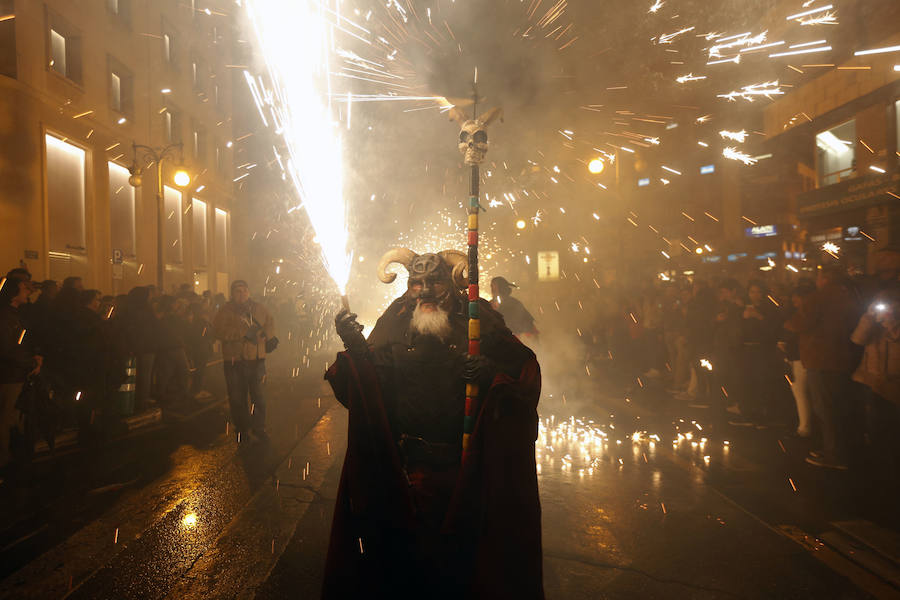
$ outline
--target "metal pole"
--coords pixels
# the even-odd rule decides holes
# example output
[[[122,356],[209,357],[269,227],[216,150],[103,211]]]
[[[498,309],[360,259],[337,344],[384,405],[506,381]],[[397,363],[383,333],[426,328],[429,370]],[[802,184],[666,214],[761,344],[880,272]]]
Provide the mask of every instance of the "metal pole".
[[[157,252],[157,283],[159,294],[165,293],[164,284],[164,274],[165,270],[164,257],[164,232],[165,216],[162,163],[162,157],[156,157],[157,175],[157,211],[158,229]]]

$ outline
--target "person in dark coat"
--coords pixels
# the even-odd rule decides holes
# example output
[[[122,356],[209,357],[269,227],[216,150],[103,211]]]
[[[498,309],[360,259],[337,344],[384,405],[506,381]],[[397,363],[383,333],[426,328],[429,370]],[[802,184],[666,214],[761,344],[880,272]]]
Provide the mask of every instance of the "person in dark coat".
[[[748,301],[743,310],[741,326],[741,373],[742,382],[737,399],[741,415],[758,425],[766,424],[776,415],[776,387],[785,383],[781,373],[777,348],[778,337],[782,324],[775,305],[768,299],[769,293],[763,282],[754,280],[749,283],[747,293]]]
[[[797,333],[800,357],[808,373],[808,381],[813,410],[821,423],[824,449],[819,453],[811,454],[805,461],[815,466],[847,470],[854,441],[854,425],[855,412],[852,398],[855,394],[855,385],[851,380],[851,375],[859,363],[861,352],[850,340],[860,317],[859,301],[841,268],[833,266],[819,271],[816,283],[817,291],[805,298],[800,308],[784,326],[788,330]]]
[[[136,382],[135,403],[137,410],[146,410],[151,403],[152,387],[152,375],[156,354],[159,349],[159,337],[158,320],[150,304],[151,290],[147,287],[135,287],[129,291],[126,298],[113,313],[113,325],[124,351],[136,358]]]
[[[157,350],[155,366],[157,377],[157,400],[166,409],[181,409],[185,407],[189,389],[189,368],[186,339],[188,323],[186,317],[187,304],[185,300],[169,296],[162,296],[157,300],[158,334],[159,346]]]
[[[479,301],[481,356],[467,355],[467,317],[462,311],[467,298],[457,290],[465,285],[463,270],[466,255],[454,251],[420,255],[398,248],[382,259],[378,277],[388,284],[393,278],[384,269],[391,262],[402,262],[410,272],[407,292],[388,307],[366,341],[353,314],[343,310],[336,318],[336,328],[346,347],[326,374],[338,400],[349,409],[349,438],[333,520],[322,598],[478,598],[535,600],[543,598],[540,516],[534,449],[538,425],[537,404],[540,393],[540,371],[533,352],[516,339],[487,301]],[[478,384],[479,393],[473,408],[474,428],[463,456],[463,420],[467,384]]]
[[[65,353],[72,365],[70,382],[76,391],[75,407],[80,432],[84,432],[94,424],[96,412],[101,411],[107,398],[106,381],[108,357],[107,328],[106,323],[99,314],[101,294],[98,290],[89,289],[78,292],[78,303],[71,316],[67,338],[68,347]]]
[[[206,367],[213,350],[214,337],[207,304],[208,300],[204,299],[200,301],[195,301],[190,305],[188,313],[189,322],[187,334],[187,346],[190,362],[193,368],[191,380],[191,395],[196,399],[204,400],[213,397],[204,387]]]
[[[19,314],[20,307],[26,304],[31,289],[26,278],[14,275],[2,279],[0,287],[0,467],[4,467],[10,460],[10,431],[18,423],[18,413],[16,403],[27,375],[39,373],[43,360],[42,356],[36,354],[32,349],[28,333]]]
[[[40,349],[49,346],[52,342],[54,336],[53,319],[53,304],[60,288],[55,280],[45,280],[36,286],[41,292],[35,301],[22,306],[20,311],[27,327],[33,335],[32,339],[36,349]]]
[[[713,373],[723,396],[727,398],[729,412],[739,413],[738,400],[741,388],[742,332],[744,307],[739,283],[733,279],[726,279],[718,285],[718,302],[712,328]],[[745,418],[730,421],[734,424],[752,424]]]
[[[512,296],[512,288],[516,286],[502,277],[494,277],[491,281],[491,291],[492,295],[491,306],[502,315],[507,326],[513,334],[522,339],[536,338],[538,334],[533,317],[520,300]]]

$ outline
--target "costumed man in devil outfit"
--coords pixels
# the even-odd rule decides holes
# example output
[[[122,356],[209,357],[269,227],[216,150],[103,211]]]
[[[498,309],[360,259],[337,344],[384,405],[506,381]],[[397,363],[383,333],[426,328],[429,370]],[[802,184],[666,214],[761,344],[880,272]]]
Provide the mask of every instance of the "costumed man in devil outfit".
[[[540,510],[534,453],[538,425],[537,406],[540,393],[540,371],[534,354],[511,334],[500,315],[481,299],[481,356],[467,356],[466,297],[459,291],[466,286],[466,255],[457,251],[418,255],[408,249],[389,250],[378,266],[379,279],[388,284],[397,277],[385,270],[392,261],[404,265],[409,272],[408,290],[384,312],[366,341],[354,314],[344,310],[336,318],[336,329],[346,347],[325,375],[339,401],[349,409],[349,438],[334,514],[322,598],[478,598],[530,600],[543,598]],[[480,385],[475,425],[464,460],[461,455],[466,381]]]

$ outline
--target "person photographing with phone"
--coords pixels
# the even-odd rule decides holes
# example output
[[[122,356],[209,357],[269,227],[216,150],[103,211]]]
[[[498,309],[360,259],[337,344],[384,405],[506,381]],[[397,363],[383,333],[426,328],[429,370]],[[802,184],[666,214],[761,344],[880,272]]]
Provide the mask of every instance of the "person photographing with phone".
[[[221,342],[227,391],[233,423],[238,431],[238,441],[242,440],[242,434],[248,431],[261,441],[268,440],[265,424],[266,406],[263,388],[265,373],[265,356],[277,347],[278,340],[275,336],[274,320],[264,305],[251,300],[249,287],[244,280],[235,280],[231,285],[231,300],[222,307],[216,315],[213,324],[215,335]]]
[[[860,320],[851,337],[851,342],[864,347],[863,357],[852,378],[863,385],[868,437],[874,456],[886,463],[883,473],[892,473],[895,478],[900,464],[900,453],[892,439],[900,424],[900,290],[894,289],[879,293]]]

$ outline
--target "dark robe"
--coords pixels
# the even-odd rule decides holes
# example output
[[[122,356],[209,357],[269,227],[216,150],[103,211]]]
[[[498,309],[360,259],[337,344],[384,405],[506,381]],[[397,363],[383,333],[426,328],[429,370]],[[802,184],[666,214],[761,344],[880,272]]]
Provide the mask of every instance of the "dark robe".
[[[536,334],[534,318],[520,300],[512,296],[506,296],[501,299],[497,298],[492,304],[495,309],[502,314],[505,322],[509,328],[515,335],[520,336],[524,334]]]
[[[491,379],[482,384],[476,408],[475,426],[465,462],[446,468],[405,469],[391,423],[412,427],[429,421],[406,418],[405,391],[396,388],[410,377],[402,362],[395,362],[399,349],[427,357],[440,356],[441,349],[422,347],[410,332],[411,313],[402,298],[388,308],[369,337],[370,352],[364,359],[341,352],[326,374],[337,399],[350,410],[348,444],[336,503],[322,598],[440,598],[543,599],[540,510],[534,452],[538,424],[537,405],[540,393],[540,370],[533,353],[510,333],[499,314],[481,301],[481,350],[497,365]],[[456,313],[450,316],[453,332],[445,344],[447,370],[455,373],[465,350],[465,317]],[[440,416],[457,422],[430,428],[426,433],[434,438],[462,434],[461,408],[437,407]],[[435,382],[435,397],[439,397],[447,379]],[[460,380],[458,403],[464,403],[464,385]]]

